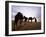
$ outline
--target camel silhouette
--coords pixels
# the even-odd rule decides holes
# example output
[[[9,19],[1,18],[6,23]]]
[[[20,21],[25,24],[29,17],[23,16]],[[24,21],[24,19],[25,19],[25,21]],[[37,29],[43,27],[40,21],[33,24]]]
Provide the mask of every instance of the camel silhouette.
[[[22,18],[26,20],[23,20],[26,22],[28,18],[25,16]]]
[[[32,23],[32,21],[34,18],[36,23],[37,21],[37,19],[35,17],[31,18],[33,17],[29,17],[28,19],[28,23],[30,19]]]
[[[20,25],[23,19],[23,14],[20,12],[18,12],[15,17],[15,20],[16,26],[19,19],[20,21]]]
[[[23,20],[23,14],[20,12],[18,12],[15,17],[14,24],[14,31],[15,29],[15,24],[17,28],[17,24],[20,19],[20,22],[19,23],[21,24]]]

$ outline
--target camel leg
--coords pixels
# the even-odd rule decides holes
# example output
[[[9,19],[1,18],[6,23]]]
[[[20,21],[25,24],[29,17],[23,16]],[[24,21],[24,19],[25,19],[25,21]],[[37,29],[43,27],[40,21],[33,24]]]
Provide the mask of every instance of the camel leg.
[[[29,18],[28,21],[29,23]]]
[[[37,19],[35,17],[35,22],[37,22]]]

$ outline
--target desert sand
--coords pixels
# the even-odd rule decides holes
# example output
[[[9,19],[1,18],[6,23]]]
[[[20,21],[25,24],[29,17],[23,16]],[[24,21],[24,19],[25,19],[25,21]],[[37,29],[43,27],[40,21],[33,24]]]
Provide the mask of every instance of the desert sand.
[[[13,21],[12,23],[12,31],[17,31],[29,30],[40,30],[41,28],[41,22],[23,22],[20,24],[19,22],[16,27],[16,25],[14,25]],[[15,27],[14,28],[14,26],[15,26]],[[14,29],[15,29],[16,30],[14,30]]]

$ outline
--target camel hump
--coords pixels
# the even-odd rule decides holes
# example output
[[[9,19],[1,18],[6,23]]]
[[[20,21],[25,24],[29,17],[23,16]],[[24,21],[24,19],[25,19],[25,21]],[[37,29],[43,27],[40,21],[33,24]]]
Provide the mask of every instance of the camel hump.
[[[29,19],[32,19],[32,17],[29,17]]]

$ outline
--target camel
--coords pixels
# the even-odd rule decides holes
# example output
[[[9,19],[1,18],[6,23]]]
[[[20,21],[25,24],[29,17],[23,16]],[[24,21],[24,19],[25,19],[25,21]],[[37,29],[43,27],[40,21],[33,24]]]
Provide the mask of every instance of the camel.
[[[15,22],[17,26],[17,22],[20,20],[20,25],[23,19],[23,17],[22,13],[18,12],[15,17]]]
[[[28,18],[25,16],[22,18],[26,20],[23,20],[26,22]]]
[[[32,20],[35,19],[35,22],[37,22],[37,19],[34,17],[35,18],[29,17],[28,19],[28,23],[30,19],[32,23]]]
[[[18,21],[19,21],[19,23],[21,24],[23,20],[23,14],[20,12],[17,13],[15,17],[15,20],[14,20],[14,28],[15,28],[15,25],[16,25],[16,27],[18,26],[17,23],[18,23]],[[19,20],[20,20],[20,21]],[[14,29],[15,30],[15,29]]]

